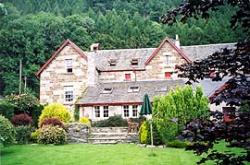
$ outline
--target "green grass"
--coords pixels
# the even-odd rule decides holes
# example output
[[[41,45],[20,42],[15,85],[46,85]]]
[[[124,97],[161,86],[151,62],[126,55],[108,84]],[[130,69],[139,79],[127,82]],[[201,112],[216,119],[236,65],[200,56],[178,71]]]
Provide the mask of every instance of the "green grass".
[[[1,156],[0,165],[47,165],[64,165],[68,164],[72,165],[85,164],[93,165],[97,164],[104,165],[144,165],[167,165],[165,164],[174,165],[192,165],[196,164],[195,162],[199,160],[199,157],[194,155],[192,152],[183,149],[165,148],[153,148],[155,149],[147,148],[143,148],[133,144],[102,145],[82,144],[69,144],[65,145],[61,145],[57,146],[51,145],[15,145],[3,148],[1,148]],[[223,145],[219,144],[218,147],[223,150],[225,149]],[[235,152],[240,152],[241,150],[236,149]]]
[[[191,153],[193,152],[188,152],[181,149],[166,148],[164,149],[156,148],[152,149],[148,148],[143,148],[133,144],[102,145],[80,144],[69,144],[67,145],[56,146],[50,145],[17,145],[4,148],[1,153],[1,162],[0,164],[7,165],[21,164],[26,165],[67,165],[73,165],[86,164],[93,165],[97,164],[104,165],[138,165],[164,165],[168,164],[175,165],[179,165],[183,164],[188,165],[193,165],[198,158]]]

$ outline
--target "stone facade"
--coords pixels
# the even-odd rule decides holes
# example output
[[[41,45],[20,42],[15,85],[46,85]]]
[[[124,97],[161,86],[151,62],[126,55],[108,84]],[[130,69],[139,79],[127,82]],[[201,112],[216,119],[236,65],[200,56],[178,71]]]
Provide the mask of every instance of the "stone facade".
[[[64,48],[54,59],[43,71],[40,75],[40,102],[43,104],[55,102],[60,102],[72,109],[72,106],[79,96],[80,97],[87,85],[88,77],[87,71],[88,69],[88,65],[86,60],[80,56],[78,52],[70,46],[65,46]],[[73,100],[69,102],[65,101],[65,87],[72,86],[73,88]],[[67,73],[65,61],[67,59],[72,59],[72,73]]]

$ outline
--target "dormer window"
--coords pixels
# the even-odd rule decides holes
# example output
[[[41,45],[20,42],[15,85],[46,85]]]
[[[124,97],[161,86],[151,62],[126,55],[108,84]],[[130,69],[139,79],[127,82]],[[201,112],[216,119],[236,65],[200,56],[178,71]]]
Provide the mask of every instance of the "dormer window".
[[[139,92],[140,88],[139,86],[131,86],[128,88],[128,92],[131,93],[135,92]]]
[[[109,62],[110,66],[116,66],[117,60],[115,59],[110,59]]]
[[[131,61],[131,65],[135,65],[134,66],[138,65],[139,61],[139,59],[132,59]]]
[[[113,88],[109,87],[104,88],[101,92],[101,94],[111,94],[113,90]]]
[[[73,71],[73,60],[71,59],[65,59],[66,71],[68,73],[72,73]]]

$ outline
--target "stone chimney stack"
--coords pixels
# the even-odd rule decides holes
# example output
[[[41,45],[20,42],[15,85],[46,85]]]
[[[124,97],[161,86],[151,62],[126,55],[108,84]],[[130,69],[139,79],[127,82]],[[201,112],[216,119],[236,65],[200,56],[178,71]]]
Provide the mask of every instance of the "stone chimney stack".
[[[175,42],[175,46],[179,48],[180,48],[180,42],[178,34],[176,34]]]
[[[95,52],[98,50],[100,50],[100,44],[98,43],[93,43],[92,45],[91,43],[90,50],[90,51]]]
[[[96,62],[95,64],[96,59],[95,59],[97,55],[97,52],[92,52],[94,53],[89,53],[88,56],[88,81],[87,85],[90,86],[95,86],[98,82],[98,73],[96,69]]]

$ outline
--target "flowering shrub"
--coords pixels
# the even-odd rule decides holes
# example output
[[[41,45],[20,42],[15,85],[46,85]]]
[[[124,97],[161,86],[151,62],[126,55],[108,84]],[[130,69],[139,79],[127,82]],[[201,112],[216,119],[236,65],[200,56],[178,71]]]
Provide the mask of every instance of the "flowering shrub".
[[[42,121],[40,127],[44,127],[42,126],[46,125],[58,126],[65,129],[64,125],[58,118],[54,117],[50,118],[47,118]]]
[[[82,123],[90,127],[91,126],[91,122],[90,122],[89,118],[85,117],[83,117],[80,119],[80,123]]]
[[[6,145],[9,144],[16,142],[15,141],[16,132],[13,126],[9,120],[4,117],[5,116],[0,115],[0,144]]]
[[[40,134],[38,138],[38,143],[45,144],[62,144],[66,143],[66,133],[64,129],[59,127],[60,126],[56,126],[46,125],[44,126],[39,130]]]
[[[70,122],[68,121],[72,118],[71,117],[69,112],[64,105],[57,103],[54,103],[50,104],[43,109],[42,113],[39,118],[39,125],[41,125],[42,121],[47,118],[50,118],[55,117],[59,119],[63,122]]]
[[[11,121],[15,126],[22,125],[31,125],[32,121],[32,118],[28,115],[24,113],[16,115],[13,117],[12,117]]]

